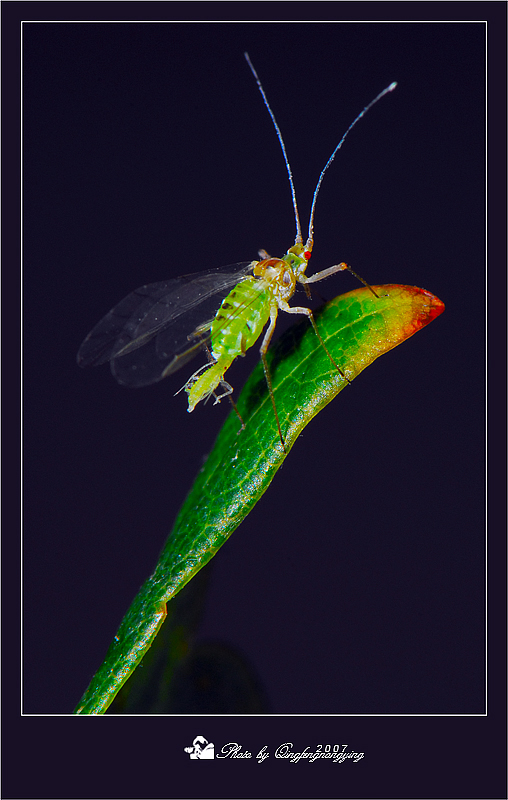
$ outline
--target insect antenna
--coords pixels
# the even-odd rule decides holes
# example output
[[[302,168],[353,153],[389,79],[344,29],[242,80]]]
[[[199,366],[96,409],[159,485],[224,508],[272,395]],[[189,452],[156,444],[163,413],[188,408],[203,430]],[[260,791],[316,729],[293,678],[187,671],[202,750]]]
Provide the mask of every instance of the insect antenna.
[[[295,190],[291,168],[289,163],[283,138],[279,127],[268,101],[264,90],[254,67],[246,51],[244,55],[256,81],[266,107],[269,113],[275,128],[283,154],[288,174],[291,190],[296,226],[296,235],[295,244],[299,244],[303,243],[301,228]]]
[[[350,125],[344,134],[328,160],[320,174],[314,193],[311,208],[309,224],[308,239],[306,247],[307,250],[312,250],[314,221],[314,217],[316,202],[320,187],[325,173],[333,161],[337,153],[341,147],[348,134],[356,124],[382,97],[396,88],[398,82],[393,82],[375,97],[358,115]]]

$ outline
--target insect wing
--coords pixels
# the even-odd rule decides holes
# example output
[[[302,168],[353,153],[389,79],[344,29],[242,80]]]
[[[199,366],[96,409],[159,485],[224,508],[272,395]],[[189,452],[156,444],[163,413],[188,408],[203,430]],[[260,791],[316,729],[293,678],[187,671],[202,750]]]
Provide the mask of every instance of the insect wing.
[[[133,387],[148,385],[161,379],[167,374],[165,370],[175,357],[184,355],[170,371],[174,371],[200,351],[203,341],[192,335],[197,328],[204,329],[206,339],[206,327],[203,322],[214,317],[218,307],[231,288],[249,272],[255,262],[245,262],[235,265],[182,276],[178,278],[141,287],[127,296],[108,313],[90,332],[80,347],[77,359],[80,366],[98,365],[111,361],[112,373],[120,383]]]

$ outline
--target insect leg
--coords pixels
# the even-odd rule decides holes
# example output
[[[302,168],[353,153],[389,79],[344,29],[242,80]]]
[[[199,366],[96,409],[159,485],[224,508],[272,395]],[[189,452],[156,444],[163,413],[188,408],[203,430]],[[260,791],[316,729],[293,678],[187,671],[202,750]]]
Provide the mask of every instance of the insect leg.
[[[226,381],[222,380],[219,385],[226,390],[223,393],[219,395],[214,392],[213,393],[215,400],[214,405],[218,403],[225,397],[227,397],[229,401],[241,424],[241,427],[238,431],[238,433],[245,429],[245,424],[231,395],[234,390],[232,386]]]
[[[228,397],[234,392],[233,388],[227,381],[221,380],[219,386],[224,389],[223,393],[219,395],[214,391],[213,395],[215,399],[214,405],[220,403],[221,399]]]
[[[210,363],[216,363],[212,360],[211,362],[203,365],[195,371],[181,388],[176,392],[174,396],[178,395],[182,390],[189,388],[192,384],[196,382],[202,372],[210,367]]]
[[[260,349],[260,353],[266,382],[268,387],[269,393],[273,408],[279,435],[284,453],[286,453],[286,450],[275,402],[270,373],[266,359],[266,355],[275,327],[278,313],[278,309],[276,308],[270,312],[270,323],[265,335]]]
[[[245,424],[237,408],[236,404],[231,396],[234,390],[232,386],[226,381],[222,380],[220,385],[227,390],[221,395],[217,395],[215,391],[212,393],[215,400],[214,405],[220,402],[224,397],[228,397],[233,409],[240,420],[241,427],[238,433],[245,429]],[[206,343],[202,343],[206,352],[209,363],[210,364],[216,363],[210,349]]]
[[[303,314],[307,316],[318,338],[330,361],[344,379],[349,383],[352,383],[337,364],[330,353],[323,340],[316,325],[312,311],[308,308],[304,307],[291,307],[286,303],[280,303],[280,308],[288,313],[299,314]]]
[[[379,297],[372,287],[348,265],[344,261],[339,264],[332,266],[309,277],[305,275],[299,276],[298,281],[304,285],[320,281],[334,274],[339,271],[347,270],[374,294],[377,299]]]
[[[238,435],[242,430],[245,430],[245,424],[238,410],[237,406],[232,397],[231,394],[227,394],[228,398],[232,406],[232,407],[241,423],[241,427],[238,431]]]

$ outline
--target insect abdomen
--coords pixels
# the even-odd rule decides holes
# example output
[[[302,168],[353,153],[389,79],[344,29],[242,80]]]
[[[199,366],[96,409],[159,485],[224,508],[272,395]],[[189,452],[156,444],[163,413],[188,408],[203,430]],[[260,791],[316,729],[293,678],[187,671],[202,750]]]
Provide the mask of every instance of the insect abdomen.
[[[211,339],[212,353],[216,359],[226,356],[231,356],[231,360],[244,353],[254,344],[259,337],[270,316],[270,308],[269,295],[266,291],[260,290],[261,281],[251,278],[247,278],[238,284],[223,301],[211,326]]]
[[[203,371],[199,370],[190,378],[185,387],[188,397],[189,405],[188,410],[192,411],[199,401],[209,398],[221,384],[226,388],[225,394],[230,393],[231,387],[223,381],[224,374],[237,356],[246,352],[258,339],[270,315],[270,294],[262,288],[261,281],[254,278],[247,278],[238,284],[227,296],[222,303],[211,326],[211,351],[216,363],[211,364]]]

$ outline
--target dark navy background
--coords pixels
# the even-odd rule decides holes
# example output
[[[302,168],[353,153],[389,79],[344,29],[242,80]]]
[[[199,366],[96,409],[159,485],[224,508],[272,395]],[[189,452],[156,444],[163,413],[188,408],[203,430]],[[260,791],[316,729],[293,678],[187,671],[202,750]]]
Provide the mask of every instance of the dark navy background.
[[[371,284],[399,283],[426,287],[446,303],[444,314],[415,337],[375,363],[308,426],[260,503],[216,556],[200,638],[224,641],[243,652],[260,678],[275,713],[467,714],[484,712],[484,58],[483,24],[297,24],[31,23],[24,26],[25,233],[24,268],[25,423],[24,712],[69,714],[85,690],[139,586],[150,574],[178,510],[230,408],[207,405],[187,415],[184,394],[173,397],[194,367],[145,390],[119,388],[106,367],[81,371],[75,357],[83,337],[118,300],[142,284],[256,257],[258,247],[280,255],[294,242],[294,223],[285,167],[275,133],[242,52],[249,50],[286,141],[304,226],[318,174],[346,128],[363,106],[394,79],[400,83],[354,129],[325,179],[317,206],[312,273],[345,259]],[[326,299],[355,287],[354,280],[340,274],[317,287]],[[255,349],[227,374],[237,390],[258,358]]]

